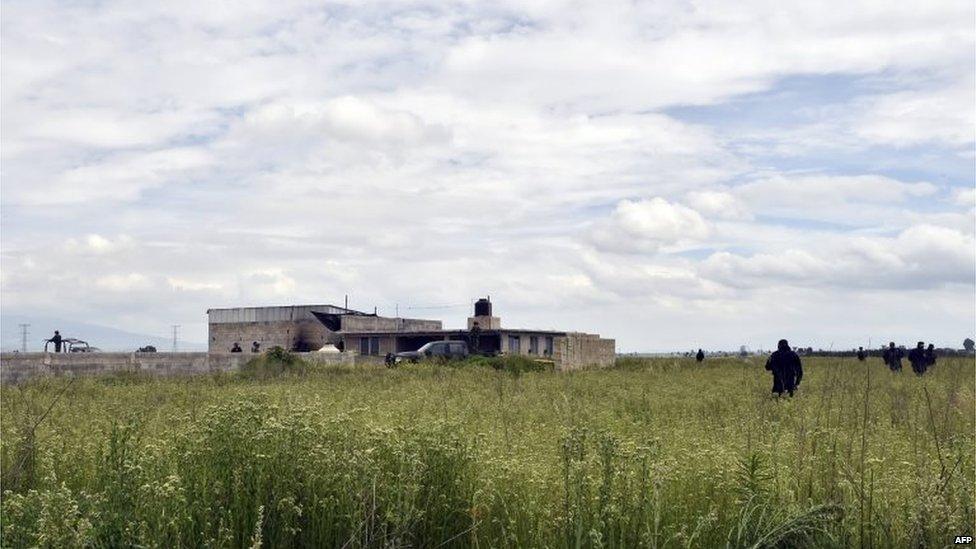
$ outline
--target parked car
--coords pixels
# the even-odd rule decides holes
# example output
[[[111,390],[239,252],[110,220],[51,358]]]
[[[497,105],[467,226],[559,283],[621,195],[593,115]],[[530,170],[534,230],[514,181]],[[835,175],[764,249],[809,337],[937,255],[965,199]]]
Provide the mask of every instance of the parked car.
[[[463,341],[434,341],[426,344],[415,351],[400,352],[395,355],[396,362],[408,361],[411,362],[417,362],[422,359],[429,358],[460,359],[466,358],[469,354],[468,344]]]
[[[74,338],[66,338],[62,341],[67,347],[67,352],[74,353],[80,353],[101,352],[99,348],[91,346],[86,341]]]

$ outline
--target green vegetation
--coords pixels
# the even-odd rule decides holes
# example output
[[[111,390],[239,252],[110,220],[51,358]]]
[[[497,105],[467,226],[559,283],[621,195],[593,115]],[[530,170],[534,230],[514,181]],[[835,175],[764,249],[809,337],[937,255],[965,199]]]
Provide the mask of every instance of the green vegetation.
[[[948,545],[954,535],[971,534],[974,519],[974,365],[971,359],[941,360],[928,377],[890,373],[875,359],[865,365],[849,359],[809,359],[799,396],[778,401],[769,395],[770,379],[758,360],[625,360],[613,370],[559,373],[473,358],[467,365],[406,364],[397,368],[310,366],[286,354],[264,356],[242,375],[158,380],[135,376],[94,379],[48,379],[2,390],[2,546],[285,547],[475,546],[480,547],[891,547]]]

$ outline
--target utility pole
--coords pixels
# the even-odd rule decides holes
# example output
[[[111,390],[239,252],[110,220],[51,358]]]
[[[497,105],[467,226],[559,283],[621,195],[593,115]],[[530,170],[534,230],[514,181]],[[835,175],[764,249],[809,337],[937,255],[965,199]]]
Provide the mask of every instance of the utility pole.
[[[173,339],[172,352],[177,352],[178,348],[178,331],[181,326],[179,325],[172,325]]]
[[[22,334],[22,341],[21,352],[27,353],[28,331],[31,324],[23,323],[19,324]]]

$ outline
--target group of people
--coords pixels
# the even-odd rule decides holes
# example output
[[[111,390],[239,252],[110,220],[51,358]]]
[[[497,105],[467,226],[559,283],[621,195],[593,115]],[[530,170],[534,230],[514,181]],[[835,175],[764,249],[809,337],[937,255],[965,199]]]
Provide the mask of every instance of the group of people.
[[[787,340],[783,339],[778,342],[777,349],[769,356],[764,368],[773,375],[773,385],[772,392],[779,396],[786,392],[792,397],[798,388],[803,376],[803,370],[799,355],[792,350]],[[926,349],[925,342],[919,341],[916,347],[907,353],[907,358],[911,365],[913,371],[920,377],[935,365],[937,359],[934,345],[930,343]],[[883,348],[882,357],[884,362],[892,372],[900,372],[902,367],[901,362],[906,355],[903,349],[896,347],[895,342],[890,342],[888,347]],[[863,362],[868,358],[862,346],[857,353],[858,360]],[[704,353],[700,349],[695,359],[699,362],[704,361]]]
[[[235,342],[232,346],[230,350],[231,353],[239,353],[243,352],[243,351],[239,343]],[[252,342],[251,353],[260,353],[260,343],[256,341]]]
[[[916,347],[908,352],[907,357],[915,374],[921,376],[936,364],[936,353],[934,344],[929,344],[926,349],[924,342],[919,341]],[[892,372],[900,372],[902,369],[902,359],[906,356],[903,349],[896,347],[895,342],[890,342],[888,347],[882,349],[882,359]],[[865,360],[865,354],[863,348],[859,348],[858,355],[858,359],[862,361]]]

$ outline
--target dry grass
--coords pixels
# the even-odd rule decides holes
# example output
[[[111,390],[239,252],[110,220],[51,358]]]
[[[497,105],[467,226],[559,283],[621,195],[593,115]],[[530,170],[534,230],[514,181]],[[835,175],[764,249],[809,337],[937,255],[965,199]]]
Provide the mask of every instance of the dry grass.
[[[610,370],[566,374],[422,364],[391,370],[376,368],[303,367],[264,376],[156,380],[136,377],[77,380],[50,379],[20,387],[2,387],[2,546],[309,547],[469,546],[488,547],[836,547],[946,546],[954,535],[970,534],[974,520],[974,362],[944,359],[926,378],[890,374],[880,363],[826,358],[806,360],[803,386],[795,399],[771,399],[769,377],[758,361],[712,360],[704,364],[672,359],[627,360]]]

